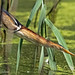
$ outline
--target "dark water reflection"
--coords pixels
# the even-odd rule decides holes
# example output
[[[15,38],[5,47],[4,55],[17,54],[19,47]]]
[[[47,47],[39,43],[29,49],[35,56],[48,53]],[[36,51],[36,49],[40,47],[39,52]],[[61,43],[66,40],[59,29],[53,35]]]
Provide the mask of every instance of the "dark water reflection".
[[[20,66],[19,67],[18,75],[73,75],[70,70],[70,71],[67,66],[66,71],[62,71],[61,69],[57,71],[51,71],[50,69],[47,68],[43,68],[42,72],[40,74],[38,73],[38,60],[37,59],[35,64],[35,51],[36,51],[36,46],[32,45],[32,44],[23,44],[22,51],[21,52]],[[17,44],[14,44],[11,46],[11,44],[5,45],[4,46],[0,45],[0,75],[15,75],[16,72],[16,57],[17,57],[17,47],[19,46]],[[60,57],[60,60],[59,61],[56,59],[58,64],[61,65],[62,68],[64,68],[63,66],[65,66],[66,64],[65,61],[63,61],[64,60],[64,58],[63,59],[61,53],[59,52],[59,54],[58,55],[56,55],[56,58],[57,58],[57,56],[61,55]],[[63,65],[61,63],[63,61]],[[62,58],[62,61],[61,61],[61,58]],[[58,63],[60,61],[60,63]],[[67,69],[69,70],[67,71]],[[38,59],[38,57],[37,58]],[[12,47],[12,48],[11,48]],[[39,54],[39,53],[38,53]]]

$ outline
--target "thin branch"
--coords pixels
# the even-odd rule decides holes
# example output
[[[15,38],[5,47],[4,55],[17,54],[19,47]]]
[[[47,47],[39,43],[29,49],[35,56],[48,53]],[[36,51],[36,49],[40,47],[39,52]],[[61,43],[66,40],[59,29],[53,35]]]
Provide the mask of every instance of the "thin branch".
[[[47,16],[56,8],[58,4],[61,0],[58,0],[53,6],[47,14],[46,16]]]

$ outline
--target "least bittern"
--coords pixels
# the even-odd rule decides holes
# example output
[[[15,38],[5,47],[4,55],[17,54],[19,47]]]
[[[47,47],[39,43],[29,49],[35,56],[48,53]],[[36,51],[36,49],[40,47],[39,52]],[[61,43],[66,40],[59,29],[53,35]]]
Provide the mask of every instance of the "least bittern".
[[[37,34],[31,30],[25,27],[12,15],[5,10],[3,10],[2,13],[2,22],[6,28],[12,31],[13,31],[13,33],[22,38],[35,43],[39,43],[39,44],[44,46],[47,47],[55,48],[56,49],[67,53],[71,55],[75,56],[75,54],[74,54],[67,50],[65,48],[58,44],[54,43],[53,42],[48,40],[41,36]]]

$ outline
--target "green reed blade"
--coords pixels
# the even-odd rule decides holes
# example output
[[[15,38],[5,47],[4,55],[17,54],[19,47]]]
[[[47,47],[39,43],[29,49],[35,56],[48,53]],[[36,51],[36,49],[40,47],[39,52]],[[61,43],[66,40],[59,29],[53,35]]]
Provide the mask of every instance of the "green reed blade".
[[[37,0],[32,10],[29,18],[26,25],[28,27],[32,20],[37,11],[41,5],[42,4],[42,0]]]
[[[16,72],[17,74],[18,70],[20,59],[21,51],[23,39],[21,39],[18,45],[17,57],[17,61],[16,68]]]
[[[30,15],[29,19],[32,20],[35,14],[41,5],[42,1],[43,0],[37,0],[34,7],[33,8]]]
[[[38,34],[41,28],[41,36],[43,36],[44,35],[43,28],[45,32],[45,36],[47,36],[47,33],[46,33],[46,28],[44,29],[44,25],[46,25],[46,24],[44,24],[44,20],[46,16],[46,9],[43,3],[42,3],[42,9],[41,9],[40,18],[39,18],[39,27],[38,27]],[[53,59],[54,59],[54,56],[52,50],[50,50],[50,48],[47,48],[48,56],[49,57],[49,65],[52,70],[56,70],[56,62]],[[41,57],[40,57],[40,61],[39,61],[39,69],[41,71],[43,65],[43,61],[42,60],[44,59],[42,58],[43,56],[42,56],[43,54],[42,53],[45,53],[41,51]],[[45,26],[46,27],[46,26]],[[42,62],[41,61],[42,61]]]
[[[43,26],[43,21],[45,17],[45,13],[46,15],[44,5],[42,0],[42,6],[40,16],[39,20],[38,33],[39,34],[41,28],[41,35],[42,37],[44,33],[43,32],[44,24]],[[39,64],[39,68],[38,71],[41,72],[43,66],[44,56],[44,46],[41,47],[41,52]]]
[[[51,29],[55,35],[59,43],[60,44],[66,49],[68,50],[67,46],[60,32],[59,31],[53,24],[50,20],[46,18],[45,21],[46,23]],[[68,65],[73,72],[74,68],[73,62],[71,57],[72,56],[68,54],[63,52],[63,53],[68,64]]]
[[[44,60],[44,46],[42,46],[41,51],[40,59],[39,63],[39,67],[38,71],[41,72]]]
[[[53,50],[52,48],[46,48],[47,50],[48,55],[49,59],[49,65],[51,70],[56,70],[57,69],[56,64],[56,63]]]
[[[44,20],[46,16],[46,10],[44,4],[42,4],[42,8],[40,14],[39,22],[37,23],[39,23],[38,32],[39,33],[42,23]]]
[[[42,0],[37,0],[35,5],[32,10],[29,18],[27,22],[26,27],[28,27],[31,22],[32,19],[39,8],[42,2]],[[18,69],[20,57],[21,46],[23,41],[23,39],[20,39],[20,42],[22,43],[19,43],[18,48],[17,61],[17,63],[16,72]]]

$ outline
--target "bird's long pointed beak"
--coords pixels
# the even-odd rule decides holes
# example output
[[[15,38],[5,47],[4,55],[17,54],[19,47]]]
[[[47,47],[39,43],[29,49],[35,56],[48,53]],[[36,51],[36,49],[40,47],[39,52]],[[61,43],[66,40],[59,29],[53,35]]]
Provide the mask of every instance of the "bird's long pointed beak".
[[[15,18],[14,17],[14,16],[7,12],[8,11],[3,10],[2,17],[2,22],[5,26],[7,29],[12,30],[13,30],[16,35],[20,37],[29,41],[30,41],[44,45],[44,46],[54,48],[67,53],[71,55],[75,56],[75,54],[72,53],[64,48],[58,44],[52,42],[48,40],[47,40],[41,36],[37,34],[31,30],[25,27]]]

